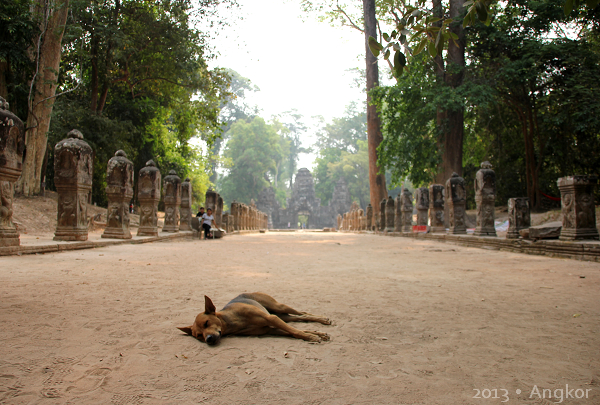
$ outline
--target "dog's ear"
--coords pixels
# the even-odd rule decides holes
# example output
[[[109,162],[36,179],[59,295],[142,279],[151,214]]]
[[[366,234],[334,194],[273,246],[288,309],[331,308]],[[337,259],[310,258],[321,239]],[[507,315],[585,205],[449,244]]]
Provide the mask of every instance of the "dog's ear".
[[[188,327],[176,327],[180,330],[189,335],[192,335],[192,327],[190,326]]]
[[[210,315],[208,314],[213,314],[216,312],[216,308],[213,303],[209,297],[205,295],[205,314]]]

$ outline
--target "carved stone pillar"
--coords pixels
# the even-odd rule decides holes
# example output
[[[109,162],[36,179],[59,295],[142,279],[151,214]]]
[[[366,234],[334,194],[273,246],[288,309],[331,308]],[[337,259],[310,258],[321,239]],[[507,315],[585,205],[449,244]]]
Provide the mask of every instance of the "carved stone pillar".
[[[217,198],[217,202],[215,212],[215,219],[217,226],[221,227],[222,220],[223,206],[223,198],[218,193]]]
[[[428,224],[429,197],[429,189],[426,187],[421,187],[416,190],[416,199],[417,219],[416,224],[419,226],[427,226]]]
[[[509,239],[517,239],[520,235],[519,231],[522,229],[526,229],[530,227],[530,213],[529,198],[510,198],[508,201],[508,215],[509,227],[506,236]]]
[[[386,231],[389,232],[393,232],[394,230],[395,214],[395,206],[394,199],[390,196],[389,196],[386,203],[386,210],[385,214],[386,220]]]
[[[58,194],[57,228],[55,232],[54,240],[63,241],[84,241],[88,239],[87,205],[92,186],[93,164],[93,152],[91,147],[84,141],[81,132],[77,130],[71,130],[66,138],[56,144],[55,149],[54,179]]]
[[[341,214],[338,214],[336,218],[337,222],[337,230],[341,230],[341,226],[342,218]]]
[[[146,167],[142,168],[139,173],[138,188],[138,200],[140,204],[140,223],[137,236],[158,236],[158,204],[161,194],[161,174],[159,170],[156,166],[154,160],[150,160],[146,163]]]
[[[209,207],[212,211],[213,216],[215,216],[218,203],[218,193],[211,189],[210,189],[206,191],[205,196],[205,211],[207,211]]]
[[[192,185],[189,178],[186,178],[181,184],[181,203],[179,211],[180,213],[180,221],[179,230],[184,231],[191,231],[192,229],[191,223],[192,215],[192,196],[193,192]]]
[[[380,203],[380,212],[379,231],[381,232],[385,231],[385,229],[387,224],[386,220],[385,211],[387,203],[387,199],[384,198]]]
[[[492,165],[488,161],[481,163],[481,169],[476,173],[475,186],[475,199],[477,208],[475,236],[497,236],[495,228],[495,196],[496,192],[495,177],[495,173],[492,169]]]
[[[118,150],[115,154],[109,161],[107,165],[107,183],[106,192],[108,201],[107,216],[107,225],[101,237],[104,238],[127,239],[131,239],[129,211],[129,203],[133,196],[133,181],[134,175],[133,168],[133,164],[126,156],[124,150]]]
[[[163,232],[179,232],[179,209],[181,202],[181,179],[177,175],[175,170],[171,170],[168,175],[164,178],[164,185],[163,187],[164,191],[165,217],[163,229]]]
[[[364,211],[361,207],[358,212],[358,229],[361,231],[365,230],[366,226],[366,219],[364,216]]]
[[[366,224],[367,230],[372,231],[373,229],[373,222],[374,224],[373,217],[373,209],[370,203],[367,207],[366,210]]]
[[[232,227],[233,231],[239,231],[240,221],[239,213],[240,209],[240,203],[234,200],[231,204],[230,208],[230,212],[233,220],[232,223]]]
[[[412,223],[413,209],[412,194],[407,188],[403,188],[401,194],[401,225],[402,223],[401,232],[412,232]]]
[[[559,178],[557,182],[561,193],[561,202],[563,219],[563,223],[559,239],[564,240],[589,239],[599,239],[599,234],[596,226],[596,222],[594,198],[594,188],[598,181],[598,176],[593,175],[589,176],[581,176],[577,175],[567,177]]]
[[[434,184],[429,186],[429,209],[430,233],[445,232],[444,217],[444,186],[440,184]]]
[[[464,179],[456,173],[453,173],[451,178],[446,181],[446,202],[448,206],[449,218],[449,234],[466,234],[465,217],[466,194],[465,183]]]
[[[402,204],[401,193],[399,193],[396,198],[395,201],[395,213],[394,228],[394,232],[402,232]]]
[[[25,142],[25,134],[23,122],[18,117],[8,110],[10,105],[0,96],[0,247],[19,246],[20,242],[19,234],[12,220],[13,214],[14,184],[20,176],[22,171],[22,164]]]

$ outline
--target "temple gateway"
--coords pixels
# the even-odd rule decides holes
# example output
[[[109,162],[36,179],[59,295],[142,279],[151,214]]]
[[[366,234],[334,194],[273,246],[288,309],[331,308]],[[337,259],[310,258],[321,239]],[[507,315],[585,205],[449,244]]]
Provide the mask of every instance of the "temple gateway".
[[[316,198],[312,173],[306,168],[300,168],[296,175],[292,190],[292,196],[286,200],[286,208],[281,208],[275,197],[275,190],[271,187],[263,189],[258,197],[257,208],[268,215],[268,224],[270,229],[287,229],[289,224],[292,229],[297,228],[299,222],[305,223],[307,229],[318,229],[336,226],[336,216],[348,211],[351,205],[351,200],[347,185],[343,178],[339,179],[335,186],[331,200],[327,206],[321,206],[321,199]]]

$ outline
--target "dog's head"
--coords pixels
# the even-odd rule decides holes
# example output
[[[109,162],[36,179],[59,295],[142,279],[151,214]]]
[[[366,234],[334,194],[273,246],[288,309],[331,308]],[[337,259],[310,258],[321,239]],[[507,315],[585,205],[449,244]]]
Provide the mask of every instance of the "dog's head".
[[[218,343],[221,337],[222,322],[216,315],[216,309],[213,303],[209,297],[205,296],[205,311],[197,316],[193,325],[186,327],[177,327],[182,331],[210,345]]]

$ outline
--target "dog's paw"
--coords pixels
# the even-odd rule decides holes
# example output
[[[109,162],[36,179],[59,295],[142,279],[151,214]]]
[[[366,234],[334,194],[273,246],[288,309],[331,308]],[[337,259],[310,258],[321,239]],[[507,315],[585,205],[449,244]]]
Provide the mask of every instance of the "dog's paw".
[[[331,325],[332,323],[332,321],[328,318],[324,318],[323,321],[321,321],[322,324],[327,325]]]
[[[330,341],[330,336],[326,333],[321,332],[317,331],[303,331],[308,334],[310,335],[308,336],[314,336],[314,338],[311,337],[310,340],[312,342]]]

